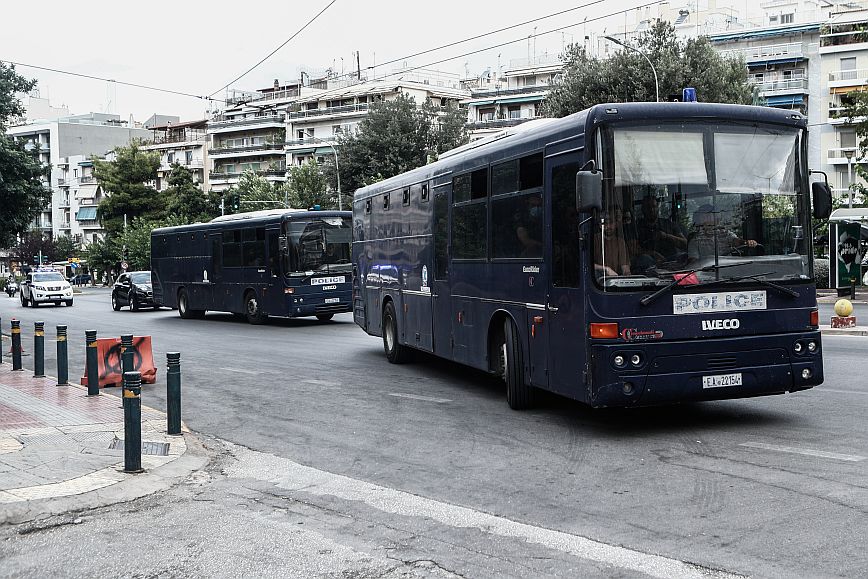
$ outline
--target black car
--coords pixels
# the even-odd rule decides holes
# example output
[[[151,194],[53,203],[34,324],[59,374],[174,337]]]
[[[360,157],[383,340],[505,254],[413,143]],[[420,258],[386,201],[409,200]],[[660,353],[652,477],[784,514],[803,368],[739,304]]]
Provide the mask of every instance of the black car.
[[[132,311],[136,311],[143,307],[156,307],[153,300],[153,295],[151,283],[151,271],[136,271],[121,274],[114,283],[111,296],[112,306],[115,311],[120,310],[122,306],[128,305]]]
[[[82,273],[83,274],[77,274],[69,278],[69,283],[73,285],[83,285],[90,284],[92,280],[92,276],[90,274],[86,274]]]

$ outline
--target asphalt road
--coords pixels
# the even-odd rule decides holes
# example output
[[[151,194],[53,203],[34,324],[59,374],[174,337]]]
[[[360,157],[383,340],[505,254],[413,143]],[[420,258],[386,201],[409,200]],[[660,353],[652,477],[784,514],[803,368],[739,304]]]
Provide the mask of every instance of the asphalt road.
[[[11,316],[22,320],[25,349],[32,349],[33,321],[44,320],[49,338],[58,322],[69,325],[72,376],[82,376],[85,329],[97,329],[102,337],[128,332],[152,336],[159,374],[158,384],[143,388],[143,403],[164,409],[165,351],[181,351],[183,379],[183,418],[191,429],[281,459],[543,529],[564,532],[733,573],[777,577],[863,576],[868,566],[865,544],[868,533],[868,384],[867,337],[830,336],[824,338],[826,383],[812,390],[784,396],[647,409],[593,411],[570,401],[546,395],[532,412],[513,412],[506,406],[502,385],[482,374],[429,357],[401,367],[386,363],[380,340],[364,335],[347,313],[326,324],[311,320],[276,320],[265,326],[251,326],[228,315],[210,314],[203,320],[181,320],[175,311],[112,312],[107,291],[97,289],[76,297],[74,307],[21,308],[16,301],[0,297],[0,318],[7,333]],[[47,341],[47,372],[54,373],[53,340]]]

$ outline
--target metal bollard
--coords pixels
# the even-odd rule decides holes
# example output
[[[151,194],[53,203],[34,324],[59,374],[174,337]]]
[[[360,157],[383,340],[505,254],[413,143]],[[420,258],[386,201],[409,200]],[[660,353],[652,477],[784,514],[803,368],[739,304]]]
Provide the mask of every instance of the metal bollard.
[[[142,472],[141,461],[142,442],[141,437],[141,373],[136,371],[123,373],[123,397],[125,441],[124,446],[124,471],[128,473],[135,473]]]
[[[34,377],[44,377],[44,355],[45,354],[44,345],[45,339],[44,324],[43,320],[35,322],[34,335]]]
[[[855,278],[850,278],[850,299],[854,301],[855,301],[856,297],[856,278],[854,277]]]
[[[167,434],[172,435],[181,435],[181,384],[180,361],[180,353],[176,352],[167,352]]]
[[[68,385],[68,355],[67,332],[67,326],[63,325],[56,326],[57,332],[57,370],[58,386],[64,386]]]
[[[121,336],[121,362],[122,374],[128,372],[134,371],[134,353],[132,349],[133,345],[133,334],[126,334]]]
[[[98,353],[97,348],[97,331],[93,330],[86,330],[86,369],[88,396],[96,396],[100,394],[99,387]]]
[[[13,319],[11,322],[11,331],[12,345],[11,345],[13,360],[13,371],[19,371],[23,370],[22,363],[22,355],[20,321]]]

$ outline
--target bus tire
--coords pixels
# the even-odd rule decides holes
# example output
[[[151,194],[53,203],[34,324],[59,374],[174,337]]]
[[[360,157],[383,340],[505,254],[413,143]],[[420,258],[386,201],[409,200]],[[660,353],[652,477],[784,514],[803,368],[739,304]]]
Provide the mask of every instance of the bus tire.
[[[504,321],[504,335],[500,349],[500,372],[506,384],[508,405],[514,410],[522,410],[530,408],[533,402],[533,388],[525,382],[522,349],[517,329],[511,318]]]
[[[334,314],[329,313],[327,314],[317,314],[316,317],[319,321],[325,322],[330,320],[332,319]]]
[[[186,290],[182,288],[179,292],[178,297],[178,309],[180,317],[184,319],[195,319],[204,317],[204,310],[193,310],[189,308],[189,297]]]
[[[253,325],[258,325],[262,324],[266,321],[267,317],[263,312],[257,297],[256,293],[252,291],[248,291],[244,297],[244,306],[247,322]]]
[[[397,364],[401,364],[410,360],[411,352],[409,348],[400,344],[399,341],[397,319],[393,303],[390,299],[385,304],[382,321],[384,350],[387,358],[390,363]]]

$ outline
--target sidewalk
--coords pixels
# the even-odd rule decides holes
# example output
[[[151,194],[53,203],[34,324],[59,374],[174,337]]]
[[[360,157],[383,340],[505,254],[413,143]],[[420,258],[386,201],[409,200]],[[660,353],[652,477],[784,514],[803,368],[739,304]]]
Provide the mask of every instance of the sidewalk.
[[[124,454],[122,442],[124,438],[123,412],[120,397],[106,394],[88,397],[86,388],[76,385],[58,387],[54,378],[34,378],[30,369],[14,372],[7,356],[0,366],[0,523],[15,523],[43,516],[102,506],[134,499],[165,489],[206,464],[208,460],[199,442],[186,428],[181,436],[167,436],[165,413],[142,406],[143,474],[127,474],[123,472]]]
[[[827,303],[834,304],[842,297],[838,297],[836,289],[817,289],[817,303]],[[854,304],[868,304],[868,288],[860,286],[856,288],[856,295],[854,300],[850,300],[849,292],[843,299],[848,299]]]

